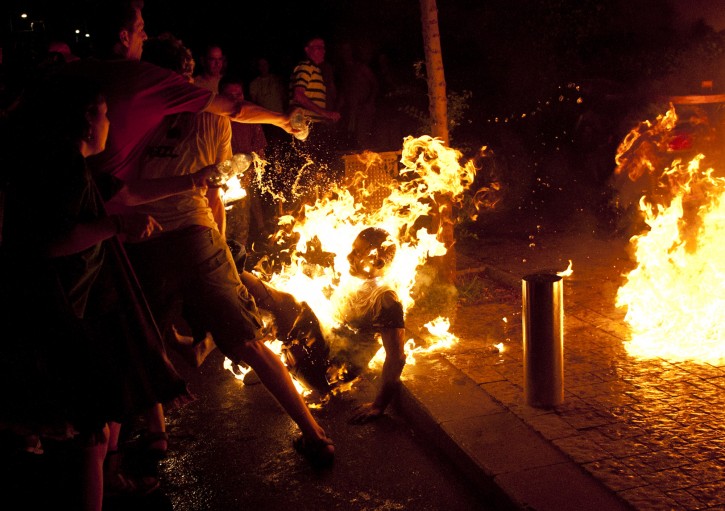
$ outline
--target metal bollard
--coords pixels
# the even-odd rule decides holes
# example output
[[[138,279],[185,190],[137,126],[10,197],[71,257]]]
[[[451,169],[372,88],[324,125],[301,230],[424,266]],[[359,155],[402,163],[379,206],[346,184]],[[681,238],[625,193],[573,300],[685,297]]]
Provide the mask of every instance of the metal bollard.
[[[523,312],[522,316],[523,328],[524,380],[525,398],[528,405],[541,408],[550,408],[563,403],[563,279],[560,275],[540,273],[524,276],[522,283]]]

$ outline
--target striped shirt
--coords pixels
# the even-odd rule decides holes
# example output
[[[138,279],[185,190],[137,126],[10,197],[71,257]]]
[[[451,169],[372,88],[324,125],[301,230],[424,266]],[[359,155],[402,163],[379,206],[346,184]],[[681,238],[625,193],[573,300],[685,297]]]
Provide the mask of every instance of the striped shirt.
[[[302,86],[305,90],[305,96],[321,108],[326,108],[326,88],[320,67],[308,59],[299,63],[293,71],[290,81],[290,107],[296,107],[301,106],[294,99],[294,89]],[[316,120],[320,117],[314,114],[310,116]]]

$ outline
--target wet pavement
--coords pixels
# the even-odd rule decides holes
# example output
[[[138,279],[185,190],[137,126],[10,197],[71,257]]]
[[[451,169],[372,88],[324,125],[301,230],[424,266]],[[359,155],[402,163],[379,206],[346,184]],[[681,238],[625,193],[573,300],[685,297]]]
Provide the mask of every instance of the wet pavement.
[[[681,510],[725,510],[725,367],[660,360],[638,360],[627,354],[624,345],[630,336],[623,310],[615,307],[615,294],[634,264],[628,255],[626,238],[601,238],[584,220],[558,227],[519,227],[514,233],[500,228],[457,240],[458,285],[460,293],[451,329],[460,339],[453,348],[416,357],[416,363],[405,367],[403,392],[388,426],[406,430],[395,414],[401,411],[411,428],[410,434],[438,447],[468,478],[468,483],[483,492],[486,508],[548,511]],[[524,397],[521,278],[526,274],[564,270],[572,260],[573,275],[564,278],[564,401],[550,410],[528,406]],[[235,434],[221,434],[222,445],[208,446],[202,419],[195,430],[183,426],[183,416],[170,415],[173,445],[179,447],[177,463],[189,463],[193,468],[169,465],[163,487],[168,499],[152,509],[205,509],[208,485],[214,482],[205,473],[194,479],[200,462],[188,453],[223,453],[230,443],[250,440],[234,428],[239,418],[223,397],[210,405]],[[388,499],[388,490],[381,489],[360,509],[416,509]],[[285,467],[288,484],[315,478],[300,464]],[[335,484],[316,486],[316,490],[332,492],[348,505],[354,492],[335,493]],[[221,496],[234,503],[240,489],[255,490],[239,482]],[[274,447],[286,460],[295,456],[287,443]],[[419,331],[413,314],[408,325],[413,336]],[[347,451],[366,443],[351,437]],[[346,458],[345,440],[341,439],[340,461]],[[279,475],[276,469],[259,475],[263,478]],[[235,462],[248,469],[244,456]],[[427,475],[410,474],[424,483]],[[269,438],[290,438],[270,433]],[[249,435],[258,435],[250,424]]]
[[[312,413],[334,440],[337,453],[333,467],[316,468],[294,450],[291,441],[298,433],[298,429],[262,384],[242,384],[223,368],[224,357],[217,351],[197,370],[178,364],[197,400],[167,414],[170,438],[169,455],[161,464],[162,483],[160,491],[168,500],[168,507],[145,507],[145,511],[205,511],[293,509],[299,511],[335,510],[412,509],[423,511],[493,511],[486,498],[457,473],[451,461],[425,443],[412,429],[405,417],[393,410],[377,421],[362,425],[352,425],[347,423],[357,406],[374,398],[377,388],[376,383],[363,379],[354,391],[334,396],[325,406],[312,408]],[[118,508],[113,511],[140,511],[137,503]]]
[[[725,367],[632,358],[623,348],[630,332],[624,321],[625,310],[615,308],[615,297],[624,275],[635,266],[627,254],[627,239],[601,238],[584,220],[555,228],[532,227],[531,234],[495,232],[457,241],[458,287],[464,290],[450,330],[461,339],[454,348],[419,358],[417,365],[406,367],[402,406],[479,484],[491,486],[501,499],[522,509],[553,510],[724,510],[725,500]],[[527,274],[565,270],[571,259],[573,274],[564,278],[564,402],[549,410],[528,406],[524,396],[521,278]],[[465,292],[477,282],[484,287],[481,300],[466,300]],[[503,342],[502,353],[494,347]]]

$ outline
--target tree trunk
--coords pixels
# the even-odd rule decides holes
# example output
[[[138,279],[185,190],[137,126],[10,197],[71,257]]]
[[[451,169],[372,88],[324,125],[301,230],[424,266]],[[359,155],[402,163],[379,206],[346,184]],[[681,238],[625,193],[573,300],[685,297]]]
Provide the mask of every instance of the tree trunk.
[[[422,29],[426,63],[426,71],[429,99],[429,109],[431,121],[431,136],[439,138],[448,146],[449,140],[447,108],[447,96],[438,22],[438,13],[436,0],[420,0]],[[456,258],[454,246],[454,233],[452,205],[447,197],[439,197],[437,201],[440,208],[436,215],[439,225],[438,238],[447,248],[446,254],[438,259],[436,265],[442,284],[455,284],[456,274]]]
[[[438,23],[438,15],[436,0],[420,0],[422,29],[425,54],[429,99],[429,109],[431,120],[431,136],[441,138],[447,145],[449,142],[446,87]]]

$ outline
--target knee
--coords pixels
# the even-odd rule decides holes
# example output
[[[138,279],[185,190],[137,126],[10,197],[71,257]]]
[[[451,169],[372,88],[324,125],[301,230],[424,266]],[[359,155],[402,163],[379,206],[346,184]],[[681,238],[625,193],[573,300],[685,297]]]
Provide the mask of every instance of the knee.
[[[251,367],[254,367],[256,363],[262,360],[270,354],[274,355],[265,344],[263,340],[255,340],[241,343],[234,351],[234,357],[229,357],[236,363],[243,362]]]

